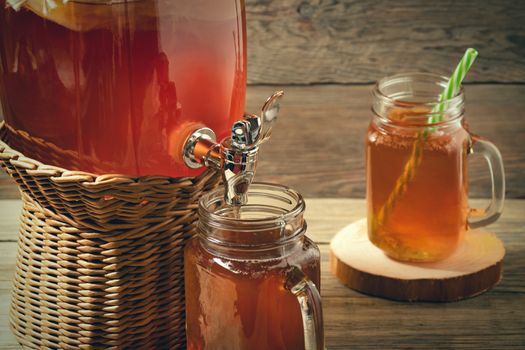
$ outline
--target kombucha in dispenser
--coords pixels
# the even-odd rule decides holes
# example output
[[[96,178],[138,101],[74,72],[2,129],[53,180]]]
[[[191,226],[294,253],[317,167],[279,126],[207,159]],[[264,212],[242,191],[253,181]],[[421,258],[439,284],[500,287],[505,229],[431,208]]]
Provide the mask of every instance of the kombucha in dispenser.
[[[201,124],[213,129],[220,139],[227,137],[231,124],[244,115],[246,80],[246,46],[244,0],[85,0],[58,1],[42,0],[6,0],[0,0],[3,9],[0,15],[0,50],[2,63],[0,73],[0,93],[7,130],[8,143],[19,151],[44,163],[69,169],[103,174],[114,173],[138,176],[148,175],[177,177],[200,174],[186,167],[173,150],[184,136],[180,129]]]

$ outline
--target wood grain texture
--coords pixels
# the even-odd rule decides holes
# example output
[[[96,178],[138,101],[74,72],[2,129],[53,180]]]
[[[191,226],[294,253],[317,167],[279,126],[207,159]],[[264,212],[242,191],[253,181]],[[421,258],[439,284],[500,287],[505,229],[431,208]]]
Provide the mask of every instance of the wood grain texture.
[[[502,282],[492,290],[478,297],[450,304],[419,303],[415,304],[396,302],[370,297],[353,291],[345,287],[329,272],[328,251],[328,242],[333,235],[348,223],[363,215],[365,206],[363,199],[307,199],[307,219],[309,224],[308,235],[318,242],[322,253],[322,290],[327,346],[328,350],[367,349],[446,349],[499,350],[524,348],[525,340],[525,316],[520,307],[525,304],[525,231],[523,215],[525,211],[525,200],[511,200],[507,202],[504,214],[498,223],[489,227],[504,241],[507,251],[504,263],[504,276]],[[16,242],[0,242],[0,349],[20,349],[8,328],[9,289],[16,253]],[[9,228],[16,225],[17,216],[11,215],[6,223],[0,227],[0,239],[13,239],[16,234]],[[7,210],[16,214],[19,204],[15,201],[0,201],[0,212]]]
[[[523,349],[525,324],[516,308],[525,303],[525,296],[521,294],[503,294],[493,290],[479,297],[444,306],[439,304],[427,303],[409,304],[376,299],[368,297],[357,298],[355,292],[348,291],[348,296],[322,299],[325,312],[325,333],[329,350],[372,350],[383,349],[396,350],[419,349],[446,350],[500,350]]]
[[[307,197],[365,198],[364,141],[367,126],[371,117],[371,86],[347,86],[327,85],[306,87],[286,86],[268,86],[248,87],[247,111],[257,112],[266,98],[275,90],[282,88],[286,91],[279,120],[270,141],[262,146],[256,181],[267,181],[285,184],[298,190]],[[525,85],[470,85],[466,88],[467,106],[466,115],[472,131],[494,142],[501,151],[505,162],[508,198],[525,198],[525,97]],[[490,183],[487,165],[483,159],[475,157],[470,161],[470,196],[481,198],[490,196]],[[13,181],[0,170],[0,198],[19,198],[19,193]]]
[[[480,51],[480,56],[468,77],[468,81],[487,82],[525,82],[525,2],[513,0],[491,0],[487,1],[465,0],[439,0],[435,1],[401,0],[396,1],[380,0],[355,1],[351,0],[246,0],[247,13],[249,68],[249,83],[255,84],[363,83],[375,81],[382,76],[409,71],[429,71],[449,75],[467,47],[475,47]]]

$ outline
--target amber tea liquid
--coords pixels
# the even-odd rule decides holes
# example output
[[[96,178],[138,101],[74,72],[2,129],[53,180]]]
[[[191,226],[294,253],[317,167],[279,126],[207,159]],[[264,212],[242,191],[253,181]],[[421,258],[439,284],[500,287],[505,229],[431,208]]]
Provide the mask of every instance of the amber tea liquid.
[[[249,261],[217,256],[202,246],[198,239],[192,239],[186,249],[185,266],[187,325],[188,350],[274,350],[305,349],[301,313],[297,299],[291,292],[285,289],[286,271],[292,266],[300,266],[301,270],[319,287],[320,280],[319,252],[308,238],[304,238],[304,243],[297,251],[282,257]]]
[[[466,160],[469,138],[469,134],[460,125],[450,126],[448,130],[435,130],[426,137],[421,147],[422,153],[420,164],[415,167],[412,179],[407,183],[405,191],[399,195],[382,220],[372,225],[373,220],[377,218],[381,209],[385,204],[403,170],[418,136],[416,131],[399,128],[387,131],[376,123],[372,122],[369,128],[367,138],[367,183],[369,236],[372,242],[393,258],[408,261],[436,261],[451,255],[467,229],[468,202],[467,198],[467,167]]]

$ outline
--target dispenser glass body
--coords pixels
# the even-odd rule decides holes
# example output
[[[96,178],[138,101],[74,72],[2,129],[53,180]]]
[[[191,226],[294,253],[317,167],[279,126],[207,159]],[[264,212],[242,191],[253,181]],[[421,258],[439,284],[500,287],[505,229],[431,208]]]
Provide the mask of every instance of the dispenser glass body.
[[[175,177],[199,174],[202,170],[188,170],[181,158],[181,146],[189,130],[201,125],[212,128],[219,138],[226,137],[233,122],[242,117],[244,110],[246,75],[246,46],[244,0],[200,0],[80,1],[56,2],[56,8],[46,8],[47,1],[29,1],[16,10],[0,0],[0,95],[4,118],[9,131],[6,142],[28,156],[49,164],[96,173],[120,173],[132,175],[162,175]]]

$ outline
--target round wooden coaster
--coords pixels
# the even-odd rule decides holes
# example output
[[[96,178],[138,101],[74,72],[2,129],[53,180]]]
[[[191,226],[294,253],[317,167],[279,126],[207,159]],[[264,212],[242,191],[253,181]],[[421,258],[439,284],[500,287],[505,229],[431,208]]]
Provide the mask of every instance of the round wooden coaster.
[[[406,301],[438,301],[443,302],[454,301],[478,295],[494,286],[501,280],[502,270],[502,261],[505,254],[503,243],[492,233],[477,231],[468,231],[462,243],[452,256],[442,261],[434,263],[405,263],[394,260],[388,257],[368,240],[366,219],[361,219],[342,229],[331,241],[330,258],[331,270],[342,282],[351,288],[367,294],[390,299]]]

